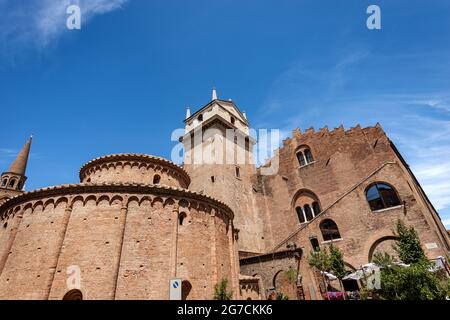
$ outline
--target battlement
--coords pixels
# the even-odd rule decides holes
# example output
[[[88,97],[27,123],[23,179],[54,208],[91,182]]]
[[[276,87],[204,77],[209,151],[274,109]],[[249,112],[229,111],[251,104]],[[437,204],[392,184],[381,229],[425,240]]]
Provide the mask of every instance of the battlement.
[[[359,124],[347,130],[345,128],[342,124],[338,127],[330,131],[327,126],[322,127],[317,131],[312,127],[308,128],[304,133],[300,128],[295,128],[292,132],[291,137],[287,138],[282,141],[282,145],[285,146],[289,144],[293,141],[322,138],[323,137],[331,138],[349,136],[362,133],[366,134],[376,132],[378,133],[380,137],[387,136],[379,123],[375,123],[377,125],[364,128]]]

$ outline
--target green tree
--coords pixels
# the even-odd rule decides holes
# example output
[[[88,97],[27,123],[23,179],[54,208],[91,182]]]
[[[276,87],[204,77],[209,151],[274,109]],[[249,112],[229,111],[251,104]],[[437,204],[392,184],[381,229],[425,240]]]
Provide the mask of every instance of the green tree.
[[[400,260],[406,264],[416,263],[427,260],[423,250],[420,243],[416,230],[412,227],[408,227],[399,219],[396,224],[396,231],[397,237],[396,241],[395,249],[399,256]]]
[[[222,279],[220,282],[215,285],[214,290],[214,300],[231,300],[232,298],[233,293],[230,291],[228,291],[228,279]]]
[[[310,266],[316,267],[318,270],[323,271],[330,272],[338,278],[342,291],[343,289],[342,279],[346,274],[345,265],[342,252],[338,248],[331,244],[328,249],[324,248],[323,250],[317,251],[312,251],[310,254],[308,262],[309,262]]]
[[[312,251],[309,256],[308,262],[310,266],[317,268],[320,271],[326,271],[330,270],[330,261],[328,252],[325,247],[323,250],[317,251]]]
[[[340,280],[346,275],[345,265],[342,252],[336,247],[331,244],[329,248],[330,271]]]
[[[295,285],[297,283],[298,275],[298,271],[295,269],[291,267],[288,268],[290,269],[284,272],[286,278],[290,284]]]
[[[441,277],[437,274],[429,271],[432,265],[426,257],[420,243],[416,230],[412,227],[405,226],[403,222],[397,221],[395,226],[397,239],[394,248],[402,262],[411,265],[408,267],[403,267],[396,264],[395,258],[385,252],[375,253],[373,262],[381,267],[381,289],[374,290],[381,298],[393,300],[443,300],[449,293],[450,282],[445,277]]]

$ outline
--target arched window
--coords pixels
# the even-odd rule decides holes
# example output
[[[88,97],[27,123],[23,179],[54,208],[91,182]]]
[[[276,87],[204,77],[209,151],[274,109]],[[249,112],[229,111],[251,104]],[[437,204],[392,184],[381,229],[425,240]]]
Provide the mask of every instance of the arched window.
[[[338,228],[336,224],[333,220],[329,219],[324,219],[320,224],[320,228],[324,241],[336,240],[341,238]]]
[[[203,121],[203,114],[200,114],[197,119],[199,122]]]
[[[313,202],[312,206],[314,214],[314,216],[317,216],[321,211],[321,209],[319,204],[316,200],[315,202]]]
[[[179,215],[179,225],[181,226],[185,225],[185,220],[187,217],[186,213],[182,212]]]
[[[231,117],[231,122],[234,126],[235,122],[235,119],[232,115]]]
[[[186,280],[182,281],[182,300],[187,300],[192,289],[192,286],[190,282]]]
[[[8,179],[6,178],[2,181],[2,185],[3,187],[7,185]]]
[[[74,289],[69,291],[64,295],[63,300],[83,300],[82,292],[81,291],[77,289]]]
[[[16,182],[16,179],[11,179],[9,185],[10,188],[13,188]]]
[[[311,151],[309,149],[306,149],[305,148],[304,153],[306,160],[307,164],[308,164],[314,161]]]
[[[300,223],[305,223],[315,218],[321,211],[318,197],[311,191],[306,189],[301,189],[295,194],[292,203],[292,210],[294,210]]]
[[[310,242],[312,247],[314,251],[320,251],[320,247],[318,239],[316,237],[312,237],[311,239],[310,237]]]
[[[306,221],[306,219],[304,215],[303,209],[301,207],[297,207],[296,210],[298,218],[300,223],[305,223]]]
[[[157,174],[155,176],[154,174],[153,180],[153,184],[159,184],[161,179],[161,176]]]
[[[314,217],[313,212],[310,206],[311,205],[306,204],[304,207],[305,217],[306,215],[306,220],[309,221],[313,219]]]
[[[303,152],[299,151],[296,155],[297,155],[297,159],[300,165],[301,166],[305,166],[306,164],[306,160],[304,156]]]
[[[300,165],[300,166],[304,166],[314,162],[314,159],[311,151],[308,146],[304,146],[299,148],[298,147],[296,154],[297,159]]]
[[[369,187],[366,192],[366,197],[372,211],[374,211],[395,206],[400,205],[400,201],[395,190],[390,186],[386,184],[382,183],[376,183]]]

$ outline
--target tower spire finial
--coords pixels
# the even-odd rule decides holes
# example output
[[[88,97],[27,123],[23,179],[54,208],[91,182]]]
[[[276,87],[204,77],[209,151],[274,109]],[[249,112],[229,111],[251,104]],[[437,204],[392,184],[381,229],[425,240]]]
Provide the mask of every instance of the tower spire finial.
[[[217,92],[215,87],[213,87],[212,94],[212,101],[219,99],[217,97]]]
[[[191,116],[191,112],[190,107],[186,107],[186,118],[184,119],[187,119]]]
[[[25,176],[26,169],[29,155],[32,141],[32,135],[31,135],[24,147],[22,149],[17,156],[15,160],[11,165],[8,170],[8,172],[23,176]]]

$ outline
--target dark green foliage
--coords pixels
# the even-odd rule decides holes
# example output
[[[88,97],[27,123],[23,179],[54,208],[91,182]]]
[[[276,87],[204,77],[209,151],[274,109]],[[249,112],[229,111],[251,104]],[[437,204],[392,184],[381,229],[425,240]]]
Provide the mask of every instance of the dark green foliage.
[[[406,264],[417,263],[421,261],[426,260],[426,257],[420,243],[416,230],[412,227],[408,227],[404,225],[405,224],[398,219],[396,226],[396,231],[398,238],[396,241],[396,245],[395,249],[399,256],[400,260]]]
[[[321,271],[329,272],[336,276],[338,279],[342,279],[346,274],[345,266],[342,252],[336,247],[331,244],[328,249],[326,248],[320,251],[311,251],[309,258],[309,264],[314,267]]]
[[[233,295],[231,291],[229,293],[228,290],[228,280],[226,279],[222,279],[219,283],[215,285],[214,290],[214,299],[217,300],[231,300]]]
[[[407,227],[399,220],[396,225],[396,233],[397,237],[395,249],[402,262],[411,266],[403,267],[395,264],[395,259],[387,253],[375,253],[373,262],[381,267],[381,289],[375,291],[382,299],[399,300],[444,300],[449,293],[449,281],[445,276],[441,276],[437,273],[430,272],[429,270],[432,265],[427,259],[421,246],[417,233],[413,227]]]

